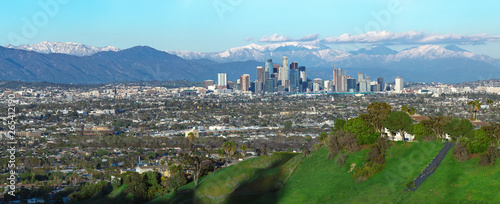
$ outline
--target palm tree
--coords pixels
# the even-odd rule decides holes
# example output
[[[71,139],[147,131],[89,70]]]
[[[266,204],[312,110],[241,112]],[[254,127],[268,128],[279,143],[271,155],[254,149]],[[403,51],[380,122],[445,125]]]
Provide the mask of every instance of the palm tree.
[[[479,101],[475,101],[473,102],[474,114],[474,120],[477,121],[477,113],[479,110],[481,106],[481,103]]]
[[[470,106],[470,118],[472,121],[473,115],[472,116],[473,105],[474,101],[470,101],[466,104]]]
[[[486,103],[487,103],[489,107],[488,106],[489,110],[489,114],[488,115],[490,123],[491,121],[491,107],[493,103],[493,101],[489,99],[488,99]]]

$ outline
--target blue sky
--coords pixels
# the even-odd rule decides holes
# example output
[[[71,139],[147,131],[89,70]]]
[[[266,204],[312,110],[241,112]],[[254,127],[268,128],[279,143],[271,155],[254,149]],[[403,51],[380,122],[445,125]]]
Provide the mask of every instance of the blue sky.
[[[419,44],[458,44],[463,48],[500,59],[500,1],[481,1],[459,0],[452,1],[424,0],[377,0],[315,0],[311,1],[259,0],[142,0],[55,0],[23,1],[0,0],[0,44],[31,44],[43,41],[75,42],[96,46],[110,45],[124,49],[138,45],[146,45],[162,50],[222,51],[233,47],[242,46],[252,43],[262,44],[286,41],[298,41],[305,36],[312,36],[309,43],[322,43],[335,48],[347,47],[353,43],[362,47],[377,44],[385,44],[394,49],[401,49]],[[36,31],[25,32],[27,24],[32,24]],[[44,4],[57,6],[48,6],[49,10],[44,9]],[[381,19],[377,20],[380,13]]]

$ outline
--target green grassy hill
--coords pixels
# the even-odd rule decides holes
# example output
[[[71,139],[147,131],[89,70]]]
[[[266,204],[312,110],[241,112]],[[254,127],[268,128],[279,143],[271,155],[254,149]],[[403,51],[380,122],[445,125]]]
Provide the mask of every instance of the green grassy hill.
[[[477,165],[477,159],[460,163],[451,156],[452,151],[449,152],[439,168],[429,177],[416,192],[404,191],[408,183],[421,173],[443,146],[445,143],[435,142],[418,142],[405,145],[401,143],[393,143],[387,154],[386,169],[366,181],[358,183],[349,171],[352,164],[363,165],[368,149],[351,154],[343,167],[336,164],[334,159],[327,160],[328,151],[325,147],[313,152],[308,159],[301,155],[293,157],[286,154],[276,154],[271,157],[266,156],[249,160],[207,176],[195,191],[191,183],[182,188],[177,195],[173,193],[153,201],[150,203],[190,203],[194,201],[201,203],[367,203],[422,203],[491,202],[496,203],[500,202],[500,160],[495,167],[482,167]]]
[[[225,168],[217,172],[204,177],[195,190],[193,183],[188,184],[180,188],[177,193],[172,192],[162,197],[155,199],[149,203],[226,203],[247,202],[257,199],[263,194],[279,190],[284,185],[285,181],[291,174],[302,158],[300,154],[290,153],[276,153],[271,156],[264,156],[250,159],[242,162],[236,165]]]

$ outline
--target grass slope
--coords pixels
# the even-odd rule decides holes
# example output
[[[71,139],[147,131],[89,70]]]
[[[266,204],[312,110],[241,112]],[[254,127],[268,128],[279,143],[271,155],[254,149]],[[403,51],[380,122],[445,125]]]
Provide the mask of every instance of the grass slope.
[[[387,156],[386,169],[364,182],[356,183],[351,173],[347,173],[352,163],[359,165],[363,163],[368,150],[366,149],[349,155],[348,161],[342,168],[332,160],[327,159],[328,150],[323,148],[313,153],[311,157],[303,160],[301,164],[290,178],[283,189],[274,194],[269,194],[254,202],[256,203],[364,203],[403,202],[407,195],[413,192],[405,192],[406,184],[415,178],[428,164],[439,151],[445,143],[433,142],[409,143],[405,146],[398,142],[388,150]]]
[[[247,202],[257,199],[263,194],[267,192],[271,192],[279,190],[284,184],[285,180],[290,176],[293,170],[301,160],[301,156],[295,157],[299,154],[289,153],[276,153],[271,156],[264,156],[250,159],[242,162],[236,165],[225,168],[217,172],[204,177],[199,184],[197,188],[191,183],[179,189],[177,193],[172,192],[162,197],[155,199],[149,203],[224,203]]]
[[[458,162],[451,154],[447,154],[439,168],[437,168],[433,175],[429,177],[415,193],[410,195],[405,201],[415,203],[462,203],[466,202],[473,203],[500,203],[500,159],[495,166],[479,166],[477,163],[480,158],[476,158],[469,161],[462,162]]]

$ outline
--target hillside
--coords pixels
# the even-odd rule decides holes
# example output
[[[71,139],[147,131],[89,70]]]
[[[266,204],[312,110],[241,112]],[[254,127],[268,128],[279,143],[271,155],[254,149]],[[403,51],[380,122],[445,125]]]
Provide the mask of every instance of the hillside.
[[[445,144],[440,142],[417,142],[404,145],[400,143],[394,143],[387,153],[386,169],[364,182],[358,183],[352,177],[352,173],[348,173],[351,164],[355,163],[359,165],[363,162],[368,150],[352,153],[343,167],[338,166],[334,159],[327,160],[328,149],[323,148],[313,152],[309,158],[299,155],[290,159],[286,156],[277,154],[271,157],[259,157],[222,170],[206,177],[194,192],[192,183],[181,188],[178,194],[171,193],[163,197],[154,200],[150,203],[190,203],[194,201],[202,203],[388,203],[400,203],[433,202],[438,203],[459,201],[482,202],[496,202],[500,201],[498,193],[500,189],[500,161],[496,167],[481,167],[476,164],[477,159],[461,163],[457,162],[449,152],[441,165],[422,185],[416,192],[403,191],[408,183],[417,177]],[[293,174],[286,180],[286,175],[293,170]]]
[[[271,156],[264,156],[247,160],[236,165],[225,168],[202,179],[195,191],[192,183],[180,188],[177,194],[172,192],[162,197],[155,199],[149,203],[228,203],[247,202],[259,198],[262,194],[279,190],[284,184],[286,180],[301,160],[301,155],[292,153],[276,153]]]

